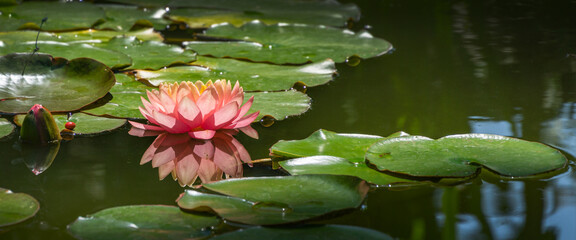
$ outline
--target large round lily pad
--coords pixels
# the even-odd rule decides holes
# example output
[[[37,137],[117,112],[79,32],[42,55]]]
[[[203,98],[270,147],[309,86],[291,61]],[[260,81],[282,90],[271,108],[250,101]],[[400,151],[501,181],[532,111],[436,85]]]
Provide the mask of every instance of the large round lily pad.
[[[40,206],[37,200],[31,196],[27,194],[23,193],[14,193],[6,189],[0,188],[0,228],[22,222],[34,216],[38,211]]]
[[[333,75],[337,72],[333,61],[328,59],[324,61],[298,66],[275,65],[262,63],[255,63],[230,59],[203,57],[198,57],[193,66],[184,66],[165,68],[155,71],[137,70],[136,77],[141,81],[146,81],[148,84],[156,86],[163,82],[170,82],[191,81],[200,80],[205,81],[219,79],[227,79],[233,81],[239,81],[245,91],[263,91],[286,90],[291,88],[295,83],[299,81],[309,86],[315,86],[327,83],[332,80]]]
[[[334,211],[359,207],[369,188],[365,182],[355,177],[327,175],[302,175],[296,176],[260,177],[231,179],[203,185],[208,189],[225,195],[205,193],[194,190],[187,190],[177,202],[181,208],[193,211],[213,211],[227,220],[249,224],[260,225],[275,225],[301,221],[321,216]]]
[[[14,127],[12,123],[6,119],[2,118],[0,118],[0,139],[9,135],[14,131]]]
[[[355,226],[333,225],[302,225],[304,226],[282,228],[258,227],[249,228],[227,233],[213,237],[212,240],[266,240],[270,239],[279,240],[291,240],[295,239],[302,240],[346,240],[353,239],[392,240],[393,238],[383,233],[370,229]]]
[[[567,164],[567,159],[557,150],[542,144],[503,136],[484,134],[464,134],[444,137],[436,140],[420,136],[407,136],[382,140],[371,146],[366,155],[366,159],[378,169],[384,171],[388,171],[420,177],[467,177],[476,173],[480,168],[484,167],[504,176],[517,177],[525,177],[555,170],[562,168]]]
[[[177,207],[172,206],[154,205],[132,205],[105,209],[87,217],[79,217],[76,221],[69,225],[69,231],[77,238],[89,240],[97,240],[122,239],[126,240],[135,239],[199,239],[211,235],[210,227],[220,224],[222,221],[215,217],[195,215],[183,212]]]
[[[0,112],[9,113],[25,113],[35,104],[41,104],[52,112],[61,112],[77,110],[103,97],[115,83],[114,74],[107,66],[97,61],[86,58],[79,58],[68,61],[62,58],[57,58],[44,54],[11,54],[0,57]]]
[[[317,62],[330,58],[337,62],[344,62],[348,57],[355,56],[366,58],[378,56],[386,53],[392,49],[392,45],[383,39],[375,38],[366,31],[356,33],[346,30],[324,26],[279,24],[269,25],[258,22],[251,22],[239,28],[229,24],[220,24],[206,30],[205,36],[232,39],[237,41],[204,42],[196,41],[186,42],[187,48],[195,51],[202,55],[209,55],[219,57],[230,57],[277,63],[296,63]]]

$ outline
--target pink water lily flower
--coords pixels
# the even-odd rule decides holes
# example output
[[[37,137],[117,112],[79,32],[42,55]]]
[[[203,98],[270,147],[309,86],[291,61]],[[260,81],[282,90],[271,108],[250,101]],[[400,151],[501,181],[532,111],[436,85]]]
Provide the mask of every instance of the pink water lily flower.
[[[258,138],[258,134],[250,125],[258,116],[259,112],[247,114],[253,102],[253,95],[243,106],[244,92],[237,81],[232,88],[230,81],[224,80],[217,80],[213,82],[209,81],[205,84],[201,81],[194,82],[168,83],[161,83],[158,90],[147,91],[148,100],[142,97],[143,107],[139,107],[141,113],[152,124],[144,124],[130,121],[133,127],[144,130],[166,132],[173,134],[187,133],[190,137],[198,139],[211,139],[219,129],[237,129],[254,138]]]

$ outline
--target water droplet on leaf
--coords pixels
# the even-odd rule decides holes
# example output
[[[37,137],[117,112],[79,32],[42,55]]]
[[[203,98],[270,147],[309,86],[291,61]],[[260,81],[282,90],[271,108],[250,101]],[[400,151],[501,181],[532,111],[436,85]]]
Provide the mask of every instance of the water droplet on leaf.
[[[307,85],[304,83],[300,81],[297,82],[293,85],[291,89],[304,93],[306,93],[307,89]]]
[[[354,55],[347,57],[347,58],[345,62],[348,65],[354,67],[360,64],[361,60],[362,60],[359,56],[355,55]]]
[[[293,210],[288,204],[276,202],[259,202],[255,204],[251,207],[255,210],[268,212],[272,212],[287,213],[292,212]]]
[[[276,120],[273,116],[267,115],[266,115],[260,119],[260,124],[265,127],[269,127],[273,125],[274,124]]]

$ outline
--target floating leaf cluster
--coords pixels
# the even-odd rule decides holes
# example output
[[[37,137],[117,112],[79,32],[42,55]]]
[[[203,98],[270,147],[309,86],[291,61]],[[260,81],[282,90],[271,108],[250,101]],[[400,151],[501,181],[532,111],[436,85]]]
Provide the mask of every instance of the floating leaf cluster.
[[[295,84],[306,87],[322,85],[332,80],[336,73],[335,62],[343,62],[349,57],[371,58],[391,51],[391,44],[364,31],[356,33],[345,28],[349,24],[358,20],[360,13],[355,4],[341,4],[335,1],[282,1],[278,0],[238,1],[229,0],[207,1],[119,1],[102,2],[7,2],[0,5],[0,51],[2,66],[0,70],[0,115],[22,114],[35,103],[42,104],[55,114],[85,114],[75,118],[78,127],[76,134],[90,134],[111,130],[121,125],[122,120],[108,121],[108,119],[137,119],[142,117],[138,110],[141,96],[148,90],[156,88],[160,82],[169,82],[224,79],[240,82],[249,97],[254,96],[255,100],[251,112],[260,111],[260,116],[279,120],[306,112],[310,108],[311,100],[304,92],[292,89]],[[95,81],[105,70],[107,83]],[[66,75],[50,68],[57,65],[70,74]],[[94,96],[89,99],[76,101],[85,96]],[[80,66],[67,70],[74,63]],[[114,77],[117,82],[110,87]]]

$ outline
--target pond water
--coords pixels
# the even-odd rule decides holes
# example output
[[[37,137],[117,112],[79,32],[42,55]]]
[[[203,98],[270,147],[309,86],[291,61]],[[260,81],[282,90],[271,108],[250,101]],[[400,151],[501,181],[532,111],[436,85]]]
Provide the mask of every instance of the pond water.
[[[327,85],[311,88],[307,92],[313,100],[312,109],[301,116],[279,121],[267,128],[254,124],[260,135],[259,141],[240,134],[239,138],[254,159],[267,158],[270,146],[281,139],[303,139],[319,128],[344,133],[359,133],[385,136],[398,131],[435,138],[458,133],[492,133],[546,143],[563,150],[570,160],[568,169],[556,176],[542,180],[504,180],[488,176],[452,188],[430,187],[391,189],[384,187],[372,189],[361,209],[321,222],[360,226],[377,230],[399,239],[573,239],[576,234],[576,176],[573,156],[576,152],[576,3],[569,0],[543,1],[435,1],[367,0],[356,1],[363,13],[361,21],[354,26],[355,30],[368,27],[373,35],[390,41],[397,49],[391,54],[363,61],[357,66],[338,64],[339,77]],[[114,132],[91,138],[79,138],[62,144],[58,155],[50,169],[36,177],[20,160],[20,153],[15,148],[16,136],[0,141],[0,186],[32,195],[41,202],[40,213],[31,220],[1,235],[0,239],[73,239],[66,231],[66,226],[77,218],[110,207],[132,204],[173,204],[183,189],[170,178],[158,182],[158,172],[149,165],[139,166],[140,158],[154,139],[133,137],[127,134],[128,127]],[[265,164],[246,169],[247,176],[280,174]],[[444,212],[456,212],[455,217]]]

